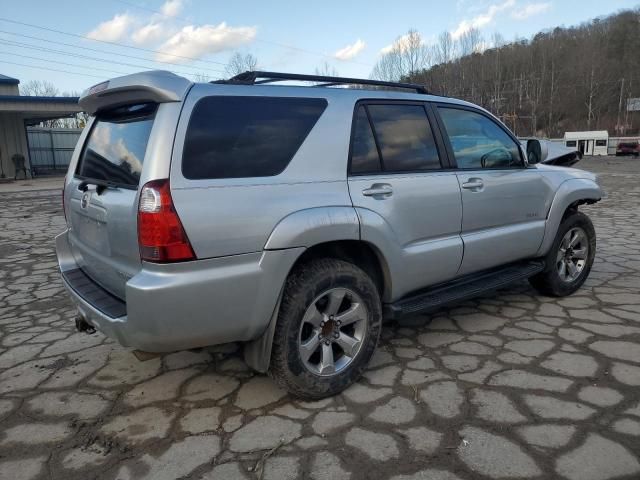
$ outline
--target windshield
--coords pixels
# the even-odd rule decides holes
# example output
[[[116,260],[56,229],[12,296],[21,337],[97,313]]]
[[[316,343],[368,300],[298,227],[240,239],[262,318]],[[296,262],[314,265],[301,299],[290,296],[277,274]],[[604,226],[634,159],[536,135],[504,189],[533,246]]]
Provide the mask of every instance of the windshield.
[[[118,185],[133,187],[138,185],[156,108],[154,104],[144,104],[124,107],[98,116],[90,133],[76,171],[77,175],[82,178],[108,182]]]

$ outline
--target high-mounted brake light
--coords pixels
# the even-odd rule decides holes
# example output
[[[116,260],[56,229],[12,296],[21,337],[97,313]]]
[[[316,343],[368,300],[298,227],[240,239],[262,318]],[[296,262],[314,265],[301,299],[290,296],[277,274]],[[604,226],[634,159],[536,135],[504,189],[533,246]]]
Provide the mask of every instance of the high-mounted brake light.
[[[163,263],[194,260],[196,257],[173,204],[168,179],[148,182],[142,188],[140,195],[138,214],[138,237],[141,259],[146,261]]]

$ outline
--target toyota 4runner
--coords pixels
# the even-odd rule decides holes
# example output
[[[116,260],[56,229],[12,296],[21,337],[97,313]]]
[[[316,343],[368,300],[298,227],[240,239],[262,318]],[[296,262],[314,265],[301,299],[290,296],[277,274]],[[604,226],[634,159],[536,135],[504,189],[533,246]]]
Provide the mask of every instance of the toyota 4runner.
[[[68,229],[56,238],[58,258],[64,284],[79,310],[78,328],[97,329],[128,347],[148,352],[164,352],[244,341],[246,362],[261,373],[269,371],[278,384],[300,397],[319,398],[342,391],[362,374],[377,346],[383,319],[414,315],[527,278],[544,295],[569,296],[583,284],[593,263],[596,246],[594,226],[577,206],[597,202],[603,196],[593,173],[532,163],[527,157],[543,162],[545,154],[534,139],[524,147],[502,123],[484,109],[464,101],[432,95],[419,85],[267,72],[247,72],[224,82],[194,83],[170,73],[158,71],[119,77],[88,89],[79,103],[92,116],[79,141],[66,177],[63,199]],[[292,86],[290,80],[315,82],[310,86]]]

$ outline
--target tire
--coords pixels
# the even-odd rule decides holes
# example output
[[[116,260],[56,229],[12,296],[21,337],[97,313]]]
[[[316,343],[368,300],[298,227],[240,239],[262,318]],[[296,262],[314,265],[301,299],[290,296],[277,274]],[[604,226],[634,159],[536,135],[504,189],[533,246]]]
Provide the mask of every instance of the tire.
[[[344,390],[358,379],[366,368],[376,348],[380,336],[382,321],[381,300],[375,284],[367,274],[355,265],[344,261],[330,258],[322,258],[297,266],[287,279],[275,331],[269,372],[278,385],[297,397],[314,400],[334,395]],[[359,340],[358,347],[352,340]],[[331,361],[334,366],[331,372]]]
[[[540,273],[530,278],[531,285],[542,294],[551,296],[560,297],[571,295],[582,286],[588,276],[594,261],[596,249],[596,234],[592,223],[588,216],[578,211],[573,211],[565,215],[561,223],[552,246],[545,259],[545,269]],[[573,241],[576,248],[567,247]],[[585,246],[587,250],[585,254],[580,252]],[[571,269],[569,263],[574,264]],[[560,263],[564,263],[564,267]]]

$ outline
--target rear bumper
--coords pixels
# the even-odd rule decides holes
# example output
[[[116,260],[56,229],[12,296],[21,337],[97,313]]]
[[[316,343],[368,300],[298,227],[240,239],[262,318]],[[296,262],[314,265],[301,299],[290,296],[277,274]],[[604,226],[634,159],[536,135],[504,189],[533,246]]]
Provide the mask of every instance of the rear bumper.
[[[165,265],[144,263],[142,269],[126,283],[125,310],[106,310],[97,298],[104,298],[96,290],[101,288],[96,284],[80,288],[73,278],[79,268],[71,252],[66,231],[56,238],[56,248],[64,286],[86,321],[109,337],[114,338],[124,346],[151,352],[165,352],[257,338],[267,326],[287,275],[303,248],[261,252]],[[114,317],[107,313],[120,312]],[[94,281],[85,276],[88,282]]]

